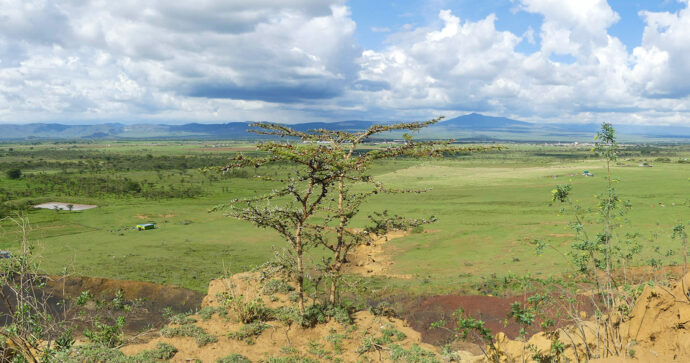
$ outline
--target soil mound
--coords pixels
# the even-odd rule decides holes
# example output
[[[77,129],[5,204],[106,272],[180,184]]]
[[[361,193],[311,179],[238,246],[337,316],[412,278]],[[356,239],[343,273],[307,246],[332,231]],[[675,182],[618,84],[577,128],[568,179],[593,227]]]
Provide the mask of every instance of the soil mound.
[[[145,350],[154,349],[160,343],[168,343],[178,350],[171,362],[186,362],[198,359],[204,362],[215,362],[221,358],[239,354],[253,362],[264,361],[274,358],[294,359],[288,361],[340,361],[344,362],[367,361],[404,361],[411,357],[439,358],[435,348],[422,342],[421,335],[400,319],[378,316],[364,310],[353,314],[351,324],[335,317],[309,328],[274,317],[249,323],[240,322],[243,313],[250,305],[256,312],[264,307],[275,309],[288,308],[292,305],[290,288],[277,280],[263,280],[259,273],[241,273],[222,280],[215,280],[210,283],[208,295],[204,299],[200,313],[179,319],[162,330],[161,336],[146,343],[126,346],[121,349],[126,355],[133,355]]]
[[[612,323],[607,325],[614,329],[606,329],[600,324],[591,320],[557,330],[561,340],[564,344],[563,356],[572,361],[585,361],[588,352],[594,359],[589,362],[690,362],[690,273],[684,277],[672,289],[661,286],[645,286],[630,313],[622,319],[614,315],[602,317]],[[505,361],[522,361],[524,356],[526,362],[537,362],[533,357],[536,353],[547,355],[552,353],[552,340],[542,332],[531,337],[526,343],[509,339],[504,333],[497,336],[497,345]],[[534,347],[533,352],[525,353],[523,348],[530,345]]]

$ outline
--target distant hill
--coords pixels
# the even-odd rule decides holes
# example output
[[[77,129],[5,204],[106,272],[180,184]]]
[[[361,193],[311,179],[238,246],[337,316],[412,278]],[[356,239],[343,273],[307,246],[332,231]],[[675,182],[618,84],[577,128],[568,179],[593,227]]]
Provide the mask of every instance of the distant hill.
[[[503,117],[497,117],[487,116],[476,113],[473,113],[440,122],[443,127],[474,130],[500,130],[519,129],[523,128],[527,129],[533,127],[534,124],[527,122],[515,120]]]
[[[239,139],[248,140],[266,137],[249,132],[251,122],[232,122],[219,124],[192,123],[180,125],[150,124],[138,124],[128,125],[117,123],[86,125],[70,125],[45,123],[25,124],[0,124],[0,140],[55,139],[217,139]],[[535,142],[556,141],[590,141],[600,125],[595,123],[581,124],[549,123],[540,124],[501,117],[488,116],[476,113],[471,113],[454,118],[445,120],[419,132],[417,136],[423,138],[452,138],[464,141],[531,141]],[[614,125],[623,141],[690,141],[690,128],[678,126],[658,126]],[[353,131],[365,130],[376,122],[359,120],[350,120],[335,122],[315,122],[289,125],[299,131],[318,129]],[[400,138],[403,132],[395,132],[381,136],[387,138]]]

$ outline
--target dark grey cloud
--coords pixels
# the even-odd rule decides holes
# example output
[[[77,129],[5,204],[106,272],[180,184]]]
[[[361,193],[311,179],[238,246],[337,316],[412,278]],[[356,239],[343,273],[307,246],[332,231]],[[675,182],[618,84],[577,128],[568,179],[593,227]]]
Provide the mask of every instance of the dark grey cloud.
[[[69,15],[59,6],[57,2],[49,1],[37,1],[5,0],[0,5],[0,34],[7,39],[47,45],[59,44],[64,46],[72,37]]]
[[[266,84],[255,86],[243,87],[233,84],[200,84],[191,88],[187,95],[193,97],[216,98],[225,98],[239,100],[257,100],[275,103],[292,103],[301,102],[309,100],[328,99],[342,95],[342,90],[338,87],[329,86],[325,84],[321,85],[307,85],[301,84],[297,86],[276,85]]]

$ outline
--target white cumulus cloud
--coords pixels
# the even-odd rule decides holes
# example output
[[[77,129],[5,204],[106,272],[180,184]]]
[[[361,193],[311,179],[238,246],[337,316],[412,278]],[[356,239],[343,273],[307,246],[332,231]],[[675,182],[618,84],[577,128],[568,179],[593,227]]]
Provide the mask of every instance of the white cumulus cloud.
[[[243,118],[272,117],[281,113],[289,118],[300,114],[290,112],[291,104],[332,98],[341,94],[356,74],[357,66],[355,60],[361,53],[353,37],[355,26],[343,1],[304,0],[202,1],[168,1],[0,0],[0,108],[5,110],[2,121],[119,119],[125,121],[129,118],[200,119],[216,117]],[[256,109],[256,103],[265,105],[266,112],[248,112]]]
[[[608,34],[608,28],[619,20],[620,16],[603,0],[522,0],[520,10],[543,15],[543,22],[539,30],[539,50],[531,54],[524,54],[515,50],[520,41],[534,42],[533,34],[529,31],[520,37],[510,32],[496,30],[494,14],[478,21],[464,21],[447,9],[438,13],[442,25],[435,28],[415,28],[390,38],[393,44],[381,51],[365,51],[361,59],[360,78],[386,84],[387,88],[376,91],[376,96],[363,96],[372,109],[393,109],[404,115],[418,116],[421,110],[480,111],[535,120],[585,122],[608,120],[618,122],[664,123],[685,120],[689,104],[690,80],[690,12],[687,8],[676,14],[642,12],[646,25],[642,45],[631,51],[617,38]],[[563,60],[562,56],[571,57],[571,61]]]
[[[630,50],[608,30],[621,19],[605,0],[516,0],[516,17],[532,12],[544,19],[520,35],[498,28],[495,14],[472,22],[449,10],[439,11],[436,20],[424,25],[408,25],[395,32],[387,28],[371,28],[388,34],[382,50],[363,49],[355,39],[356,24],[345,0],[256,0],[252,1],[176,0],[0,0],[0,122],[63,121],[223,121],[266,120],[296,122],[305,120],[359,118],[374,119],[419,118],[473,111],[533,120],[586,122],[601,121],[652,123],[690,123],[690,11],[687,4],[676,13],[643,11],[639,14],[645,25],[640,45]],[[528,54],[516,50],[523,41],[538,49]]]

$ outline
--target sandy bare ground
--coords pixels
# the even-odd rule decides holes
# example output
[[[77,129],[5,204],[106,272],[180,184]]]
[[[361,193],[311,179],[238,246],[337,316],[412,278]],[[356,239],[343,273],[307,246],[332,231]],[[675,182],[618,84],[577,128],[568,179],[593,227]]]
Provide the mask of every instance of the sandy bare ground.
[[[62,210],[69,210],[69,205],[72,205],[72,210],[75,211],[87,210],[90,209],[99,207],[96,205],[79,204],[59,202],[50,202],[32,206],[38,209],[49,209],[53,210],[57,208],[57,209]]]
[[[402,274],[393,274],[388,271],[393,264],[391,256],[387,254],[384,249],[384,245],[391,240],[409,235],[409,231],[394,231],[377,238],[368,245],[361,245],[352,251],[348,257],[350,263],[344,267],[346,273],[354,273],[369,276],[373,275],[407,279],[412,278],[412,275]]]

